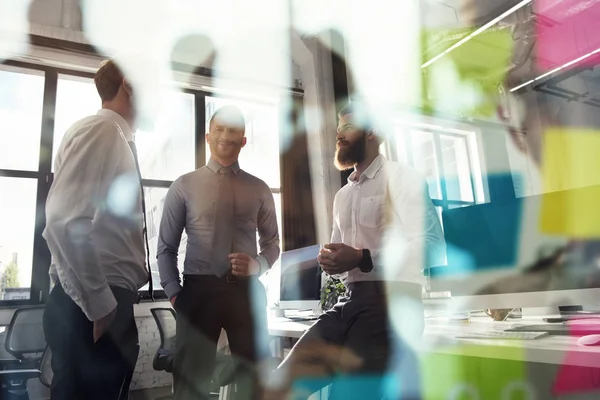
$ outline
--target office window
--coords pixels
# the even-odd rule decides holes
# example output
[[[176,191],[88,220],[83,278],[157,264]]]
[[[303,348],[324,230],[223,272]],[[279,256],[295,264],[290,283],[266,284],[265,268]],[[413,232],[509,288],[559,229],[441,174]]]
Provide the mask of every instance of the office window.
[[[52,171],[54,171],[54,162],[60,145],[66,131],[72,124],[85,117],[95,114],[101,107],[101,101],[94,84],[93,79],[76,77],[63,74],[58,74],[56,102],[54,132],[53,143],[52,166]]]
[[[92,74],[19,62],[8,61],[0,66],[0,149],[0,268],[0,302],[7,304],[33,304],[46,301],[51,285],[48,274],[51,259],[42,236],[44,213],[48,193],[54,178],[53,165],[64,135],[71,125],[84,117],[94,115],[101,107],[101,101],[94,84]],[[163,95],[161,104],[151,124],[142,124],[135,134],[146,200],[150,257],[153,282],[158,299],[162,296],[156,256],[158,234],[165,199],[169,186],[181,175],[192,171],[203,162],[202,156],[198,159],[197,145],[203,146],[206,121],[197,121],[198,107],[205,107],[207,119],[219,106],[232,103],[239,106],[246,116],[248,144],[241,153],[240,162],[245,170],[262,179],[270,186],[275,203],[277,220],[281,233],[282,221],[282,209],[280,189],[279,110],[278,102],[236,101],[207,96],[202,92],[189,91],[183,92],[175,91]],[[183,268],[187,238],[184,231],[179,252],[179,270]]]
[[[193,94],[178,92],[171,92],[165,95],[160,111],[156,116],[153,131],[138,129],[135,135],[136,146],[138,151],[141,172],[144,179],[162,180],[173,181],[182,175],[195,170],[195,157],[196,153],[195,140],[195,103]]]
[[[32,281],[33,249],[35,226],[37,186],[37,179],[6,177],[0,177],[0,227],[0,300],[13,300],[18,299],[7,294],[9,288],[14,292],[19,289],[19,296],[29,298],[29,289]]]
[[[30,70],[2,65],[0,69],[0,116],[0,169],[8,170],[37,171],[39,164],[42,112],[44,87],[44,75],[43,71]]]
[[[394,141],[397,157],[415,168],[425,176],[428,184],[430,196],[440,215],[442,210],[476,204],[485,202],[483,187],[483,175],[481,169],[476,136],[475,132],[456,129],[446,129],[441,126],[426,126],[422,127],[418,126],[402,125],[396,126]]]

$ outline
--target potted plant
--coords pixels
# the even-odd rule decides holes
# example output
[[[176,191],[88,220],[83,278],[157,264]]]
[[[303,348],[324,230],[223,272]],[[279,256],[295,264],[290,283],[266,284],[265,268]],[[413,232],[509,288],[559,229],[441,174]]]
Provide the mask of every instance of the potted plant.
[[[346,295],[346,288],[344,284],[338,279],[328,275],[325,275],[325,283],[322,287],[321,292],[321,308],[324,312],[330,309],[337,303],[339,297]]]

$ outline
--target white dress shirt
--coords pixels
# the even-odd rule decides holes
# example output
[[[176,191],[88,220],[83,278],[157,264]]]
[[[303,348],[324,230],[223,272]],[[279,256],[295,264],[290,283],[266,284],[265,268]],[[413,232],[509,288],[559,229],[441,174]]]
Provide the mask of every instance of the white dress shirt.
[[[357,181],[355,171],[351,174],[346,185],[339,190],[335,197],[333,209],[334,223],[331,242],[344,244],[357,248],[370,250],[374,266],[372,272],[364,273],[357,268],[336,276],[348,283],[360,281],[385,280],[424,284],[423,268],[440,264],[444,261],[445,243],[439,219],[429,196],[425,179],[415,170],[403,164],[388,161],[380,154],[362,174]]]
[[[133,138],[132,130],[124,119],[113,111],[102,109],[94,116],[87,117],[77,122],[65,133],[55,161],[55,175],[46,205],[46,227],[43,235],[47,242],[53,258],[50,274],[54,282],[58,279],[67,293],[91,321],[104,317],[118,305],[108,285],[121,287],[135,292],[147,282],[142,225],[141,192],[133,155],[128,144]]]

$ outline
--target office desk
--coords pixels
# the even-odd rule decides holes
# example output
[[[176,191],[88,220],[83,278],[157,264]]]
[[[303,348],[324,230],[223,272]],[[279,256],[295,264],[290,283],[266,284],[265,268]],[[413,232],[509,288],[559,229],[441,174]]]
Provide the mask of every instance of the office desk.
[[[577,337],[563,336],[550,336],[534,340],[456,339],[457,335],[473,332],[503,330],[516,325],[543,324],[542,318],[518,319],[507,322],[495,322],[486,317],[472,317],[469,323],[449,321],[445,319],[427,319],[425,331],[417,346],[423,399],[455,399],[466,393],[478,393],[472,398],[491,399],[502,398],[513,390],[525,390],[531,394],[522,398],[532,399],[553,399],[557,396],[583,392],[583,398],[598,398],[600,391],[600,346],[577,346]],[[269,323],[269,331],[274,336],[298,339],[315,321],[286,321],[271,319]]]
[[[517,325],[530,325],[543,323],[542,318],[517,319],[505,322],[497,322],[486,316],[484,317],[472,317],[470,323],[458,322],[450,322],[444,318],[427,319],[424,335],[418,349],[419,353],[439,353],[542,363],[579,366],[586,367],[600,367],[600,346],[578,346],[577,341],[578,337],[566,336],[549,336],[534,340],[464,339],[454,339],[461,334],[476,332],[486,332],[497,330],[501,331]],[[269,332],[272,336],[298,339],[316,321],[286,321],[281,318],[269,318]]]
[[[470,323],[455,322],[439,319],[427,320],[420,352],[433,353],[440,353],[541,363],[579,366],[584,367],[600,367],[600,346],[578,346],[577,341],[578,337],[568,336],[549,336],[533,340],[468,339],[455,339],[454,337],[461,334],[476,332],[487,332],[497,330],[501,331],[517,325],[524,325],[543,324],[542,318],[518,319],[505,322],[496,322],[487,317],[472,317]]]
[[[269,327],[268,326],[270,335],[278,337],[284,337],[297,339],[300,338],[305,331],[316,322],[315,320],[307,321],[290,321],[283,318],[275,317],[269,317],[268,321]]]

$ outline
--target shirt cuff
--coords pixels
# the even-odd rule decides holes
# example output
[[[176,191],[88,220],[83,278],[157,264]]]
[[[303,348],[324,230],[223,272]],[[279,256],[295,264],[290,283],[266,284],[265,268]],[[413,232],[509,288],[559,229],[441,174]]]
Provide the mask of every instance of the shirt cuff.
[[[107,284],[102,290],[94,294],[90,294],[86,300],[85,305],[82,309],[90,321],[96,321],[106,316],[117,307],[117,302],[109,286]]]
[[[179,293],[182,289],[182,287],[179,282],[174,281],[176,282],[167,283],[163,288],[165,293],[168,298],[171,299],[179,294]]]
[[[258,255],[255,259],[259,264],[259,271],[258,276],[260,276],[270,269],[270,267],[267,258],[263,255]]]

